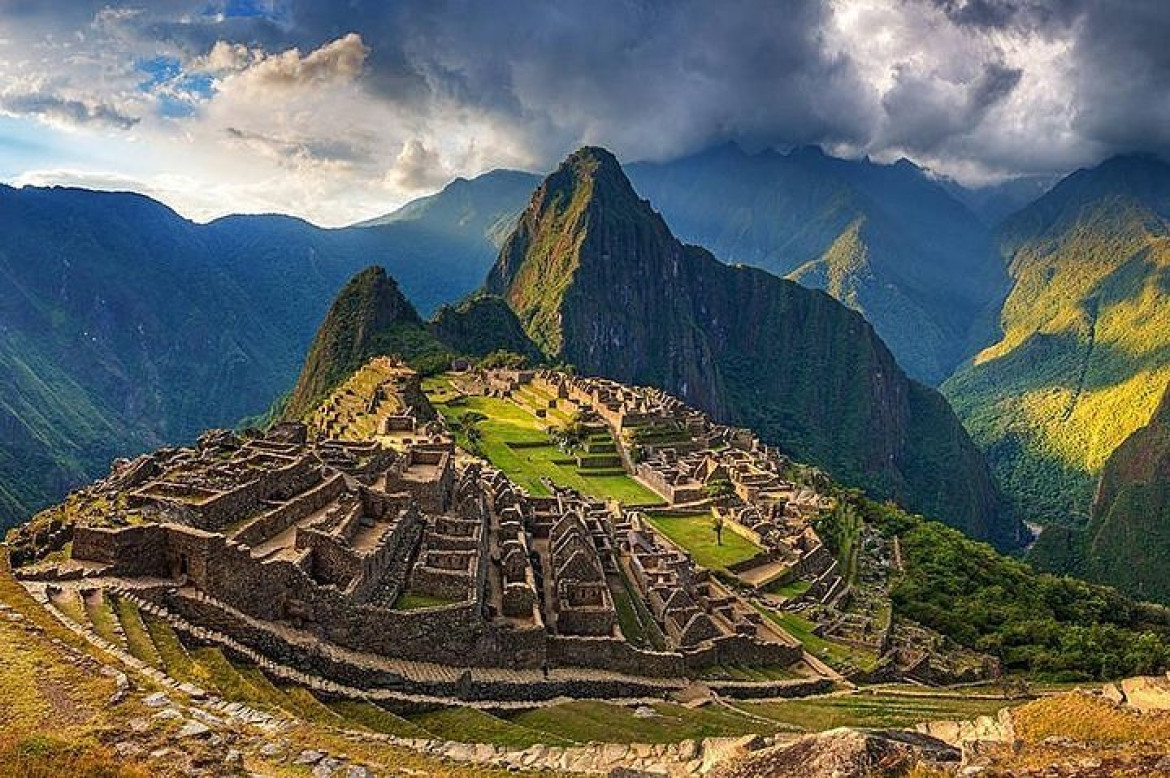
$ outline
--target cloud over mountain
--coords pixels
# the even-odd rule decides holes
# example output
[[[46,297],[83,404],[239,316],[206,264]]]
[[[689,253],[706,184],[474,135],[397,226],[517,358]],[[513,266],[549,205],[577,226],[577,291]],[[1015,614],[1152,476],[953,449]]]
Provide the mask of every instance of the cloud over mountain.
[[[163,0],[153,3],[0,1],[0,112],[20,119],[125,133],[190,174],[201,170],[247,184],[270,183],[267,206],[334,223],[381,210],[450,174],[470,175],[499,165],[543,169],[581,143],[604,143],[626,159],[666,159],[732,139],[750,148],[817,143],[839,154],[911,159],[961,179],[978,182],[1021,173],[1063,172],[1123,150],[1170,151],[1169,6],[1156,0],[1109,3],[1098,0],[793,0],[782,5],[756,0],[722,2],[623,0],[558,5],[529,0],[508,3],[285,0]]]

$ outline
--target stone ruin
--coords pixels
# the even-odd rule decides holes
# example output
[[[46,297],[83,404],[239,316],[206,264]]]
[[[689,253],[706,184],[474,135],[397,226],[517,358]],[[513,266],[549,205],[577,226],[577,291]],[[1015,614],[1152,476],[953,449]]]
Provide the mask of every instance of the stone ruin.
[[[86,586],[134,597],[235,653],[254,652],[269,661],[334,682],[401,693],[468,690],[427,684],[430,665],[536,671],[550,667],[606,672],[586,687],[549,687],[548,693],[615,693],[639,678],[643,690],[720,665],[789,667],[802,661],[801,647],[684,554],[666,547],[638,515],[561,490],[548,497],[531,497],[496,469],[458,453],[407,368],[386,359],[345,384],[305,424],[283,423],[265,433],[214,431],[192,447],[165,449],[118,466],[108,479],[75,494],[71,501],[90,504],[101,519],[70,525],[71,556],[28,564],[16,572],[30,586]],[[618,619],[617,597],[636,598],[647,627],[665,639],[659,649],[632,644]]]

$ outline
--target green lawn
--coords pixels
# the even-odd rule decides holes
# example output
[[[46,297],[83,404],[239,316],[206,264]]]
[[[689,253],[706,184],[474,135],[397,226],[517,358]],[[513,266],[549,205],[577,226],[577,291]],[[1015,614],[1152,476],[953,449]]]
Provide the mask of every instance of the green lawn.
[[[813,623],[799,615],[784,611],[774,611],[769,609],[757,608],[764,616],[779,626],[799,641],[810,654],[839,669],[849,665],[865,670],[871,669],[876,664],[877,656],[871,652],[867,652],[847,645],[830,641],[813,634]]]
[[[792,599],[800,596],[807,592],[811,585],[811,582],[806,580],[797,580],[784,583],[774,583],[766,587],[765,592]]]
[[[737,708],[771,720],[783,727],[811,731],[821,731],[843,726],[904,728],[928,720],[966,720],[982,715],[992,715],[1010,703],[1003,700],[979,700],[943,697],[917,697],[883,693],[858,693],[839,696],[751,703],[747,702],[732,703]]]
[[[774,732],[777,727],[742,716],[724,707],[711,705],[693,709],[670,703],[655,703],[652,707],[658,715],[644,718],[635,716],[632,708],[599,701],[582,700],[520,713],[511,721],[529,728],[551,733],[576,742],[675,742],[686,739]]]
[[[330,709],[345,719],[348,726],[355,726],[365,728],[375,732],[403,737],[422,738],[428,737],[429,733],[410,721],[387,711],[369,702],[352,700],[338,700],[326,704]]]
[[[722,545],[718,544],[710,515],[665,514],[648,516],[653,527],[691,554],[697,564],[712,569],[723,569],[730,565],[747,560],[759,553],[762,549],[726,527],[722,534]]]
[[[561,464],[569,455],[553,446],[545,430],[550,421],[538,418],[518,404],[497,398],[470,396],[455,404],[436,402],[434,407],[448,419],[458,419],[468,412],[475,412],[488,417],[477,425],[481,435],[479,443],[480,453],[513,480],[535,496],[550,494],[540,479],[545,478],[597,499],[615,499],[625,504],[638,505],[662,504],[659,496],[624,473],[586,475],[573,464]],[[462,448],[473,450],[465,436],[459,435],[456,440]]]
[[[520,748],[524,748],[539,743],[550,745],[568,745],[567,741],[551,733],[530,728],[521,723],[513,723],[474,708],[460,707],[442,709],[409,717],[410,721],[438,738],[471,743],[491,743]]]
[[[140,612],[136,605],[129,600],[119,599],[117,603],[117,615],[123,629],[129,653],[138,659],[156,667],[162,667],[162,662],[154,644],[142,620]]]

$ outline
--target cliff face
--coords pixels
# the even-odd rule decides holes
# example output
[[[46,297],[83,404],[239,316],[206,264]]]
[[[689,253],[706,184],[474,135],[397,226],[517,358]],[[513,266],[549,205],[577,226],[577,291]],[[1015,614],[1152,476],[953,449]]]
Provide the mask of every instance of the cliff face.
[[[682,240],[702,245],[727,262],[751,265],[825,291],[866,317],[909,375],[936,386],[967,356],[990,339],[983,310],[1001,302],[1009,281],[993,247],[990,232],[969,209],[924,171],[906,160],[890,165],[829,157],[816,147],[797,148],[784,154],[769,150],[749,155],[733,143],[669,162],[632,164],[626,168],[637,190],[652,201]]]
[[[1004,547],[1017,542],[1016,524],[1002,515],[987,468],[944,400],[937,393],[908,379],[867,321],[828,296],[758,270],[724,265],[703,249],[679,243],[658,214],[636,194],[613,155],[603,149],[585,148],[571,156],[538,188],[490,274],[487,289],[507,299],[532,339],[552,358],[619,381],[660,386],[725,421],[749,426],[798,458],[820,464],[845,481],[858,484]]]
[[[1170,389],[1168,389],[1149,424],[1130,435],[1113,453],[1104,466],[1094,501],[1091,521],[1087,532],[1086,573],[1095,579],[1112,584],[1136,596],[1170,602]]]

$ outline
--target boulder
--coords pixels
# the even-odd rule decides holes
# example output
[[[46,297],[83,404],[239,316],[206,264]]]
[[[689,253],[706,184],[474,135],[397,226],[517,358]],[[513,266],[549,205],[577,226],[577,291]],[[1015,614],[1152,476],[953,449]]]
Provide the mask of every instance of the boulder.
[[[1128,705],[1140,711],[1145,712],[1157,710],[1170,710],[1170,680],[1162,676],[1147,676],[1124,679],[1121,683],[1121,690]]]
[[[960,750],[944,742],[921,733],[893,730],[864,730],[840,728],[802,738],[794,744],[767,749],[719,766],[711,775],[720,778],[874,778],[902,775],[919,765],[929,766],[956,765],[962,760]]]

